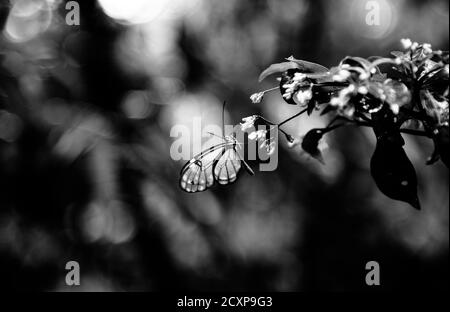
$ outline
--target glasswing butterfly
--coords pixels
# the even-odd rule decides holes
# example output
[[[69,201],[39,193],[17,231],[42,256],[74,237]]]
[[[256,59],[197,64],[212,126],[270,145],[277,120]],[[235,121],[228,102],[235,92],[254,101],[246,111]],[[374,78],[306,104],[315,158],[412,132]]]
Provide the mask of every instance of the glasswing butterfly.
[[[222,142],[207,149],[198,154],[185,164],[181,170],[179,183],[181,188],[185,191],[191,193],[204,191],[213,186],[215,181],[222,185],[226,185],[235,182],[243,163],[246,170],[249,174],[254,175],[254,172],[241,156],[238,150],[243,144],[236,140],[235,132],[230,135],[224,136],[219,136],[222,140]],[[222,132],[224,135],[224,117],[225,101],[222,108]],[[216,135],[212,133],[210,135]]]

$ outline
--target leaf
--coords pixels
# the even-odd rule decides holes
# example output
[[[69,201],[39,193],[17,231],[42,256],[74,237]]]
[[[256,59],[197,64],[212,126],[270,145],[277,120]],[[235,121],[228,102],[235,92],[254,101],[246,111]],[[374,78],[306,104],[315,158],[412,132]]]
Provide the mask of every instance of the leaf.
[[[337,95],[338,91],[342,90],[344,87],[348,86],[348,83],[334,82],[328,82],[324,83],[315,84],[312,86],[313,94],[313,99],[316,103],[317,104],[322,104],[329,103],[331,99],[331,97]]]
[[[270,75],[277,73],[285,72],[290,69],[299,69],[299,65],[297,63],[291,62],[281,62],[283,63],[278,63],[272,64],[261,73],[258,79],[259,83],[260,82]]]
[[[328,68],[325,67],[319,64],[302,60],[296,59],[292,56],[291,56],[286,59],[287,61],[293,62],[299,65],[299,69],[304,73],[324,73],[328,72]]]
[[[377,186],[382,193],[392,199],[406,202],[420,211],[420,203],[417,194],[417,179],[414,167],[405,152],[402,146],[395,141],[379,138],[377,141],[376,147],[371,159],[370,166],[371,174]]]
[[[288,62],[284,62],[272,64],[262,72],[259,76],[258,81],[260,82],[270,75],[277,73],[284,72],[290,69],[297,69],[303,73],[324,73],[328,72],[328,69],[322,65],[306,61],[296,59],[292,56],[291,56],[285,60]]]
[[[434,140],[436,149],[439,154],[442,161],[447,167],[448,169],[449,165],[449,153],[450,145],[449,130],[449,126],[447,125],[443,125],[439,127],[438,127],[436,136],[435,136]]]
[[[317,103],[315,100],[310,100],[307,105],[307,115],[310,116],[316,107]]]
[[[329,104],[321,111],[320,116],[321,116],[325,115],[330,112],[336,110],[336,107],[330,104]]]
[[[301,146],[303,150],[319,161],[323,164],[324,164],[324,160],[323,159],[322,154],[318,146],[320,141],[325,133],[326,132],[322,129],[316,128],[307,132],[302,141]]]

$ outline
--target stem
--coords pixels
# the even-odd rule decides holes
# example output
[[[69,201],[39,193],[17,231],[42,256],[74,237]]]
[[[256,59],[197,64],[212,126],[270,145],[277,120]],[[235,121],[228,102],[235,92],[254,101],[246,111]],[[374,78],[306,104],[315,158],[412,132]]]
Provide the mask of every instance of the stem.
[[[322,83],[317,83],[313,84],[313,87],[345,87],[349,85],[349,83],[347,82],[320,82]]]
[[[422,136],[426,137],[431,138],[431,137],[427,132],[418,130],[410,129],[400,129],[401,134],[402,133],[414,135],[418,136]]]
[[[264,94],[268,92],[275,91],[273,90],[277,90],[280,88],[278,87],[279,86],[275,87],[262,91],[263,94],[264,92]]]
[[[258,118],[262,119],[262,120],[268,124],[275,126],[277,126],[279,131],[281,132],[286,136],[292,136],[283,130],[278,127],[280,126],[270,121],[259,115],[258,114]],[[292,116],[291,118],[293,118]]]
[[[279,123],[278,126],[279,127],[293,119],[299,116],[308,110],[308,108],[306,108],[302,110],[298,113]]]
[[[283,130],[279,128],[277,129],[284,134],[286,136],[292,137],[292,136]]]

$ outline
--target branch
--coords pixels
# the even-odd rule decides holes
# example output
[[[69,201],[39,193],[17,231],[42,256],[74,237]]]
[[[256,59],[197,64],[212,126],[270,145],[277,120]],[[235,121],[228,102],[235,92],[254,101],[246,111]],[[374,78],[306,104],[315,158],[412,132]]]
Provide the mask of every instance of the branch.
[[[410,129],[400,129],[400,132],[403,133],[412,135],[428,137],[428,138],[432,138],[427,132],[418,130]]]
[[[302,110],[298,113],[279,123],[278,126],[279,127],[284,124],[297,117],[301,115],[307,111],[309,109],[307,108],[306,108]]]

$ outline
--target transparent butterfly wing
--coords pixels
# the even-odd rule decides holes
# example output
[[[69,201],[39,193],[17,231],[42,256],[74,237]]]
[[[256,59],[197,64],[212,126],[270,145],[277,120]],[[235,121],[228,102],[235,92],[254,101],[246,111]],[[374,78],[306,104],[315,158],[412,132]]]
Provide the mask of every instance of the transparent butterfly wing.
[[[199,192],[204,191],[213,185],[215,179],[213,172],[215,165],[222,156],[228,143],[223,143],[214,146],[204,151],[197,155],[191,160],[185,164],[181,171],[180,178],[180,187],[187,192]]]
[[[234,145],[226,147],[222,155],[218,160],[214,168],[214,177],[217,182],[222,185],[226,185],[227,184],[232,183],[237,180],[237,176],[241,168],[241,159],[239,155],[236,150]]]

